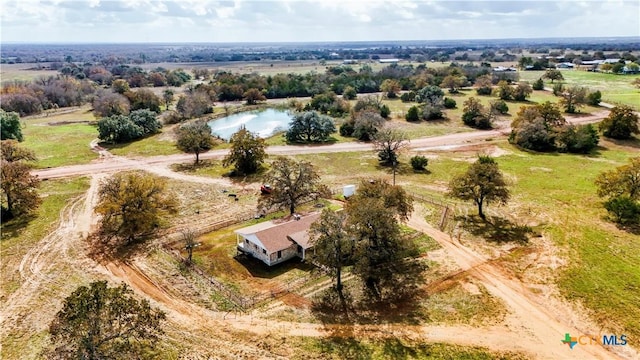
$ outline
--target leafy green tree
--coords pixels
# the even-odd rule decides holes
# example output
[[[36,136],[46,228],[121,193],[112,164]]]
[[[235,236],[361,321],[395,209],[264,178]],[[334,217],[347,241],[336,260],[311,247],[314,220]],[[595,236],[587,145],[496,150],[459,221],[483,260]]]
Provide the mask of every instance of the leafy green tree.
[[[324,114],[330,114],[333,116],[340,116],[343,114],[348,113],[349,109],[349,103],[343,99],[339,99],[334,92],[327,92],[314,95],[309,103],[305,106],[305,110],[315,110],[320,112]]]
[[[195,164],[199,164],[199,155],[212,149],[215,145],[215,139],[212,135],[212,129],[206,121],[198,121],[182,125],[176,130],[177,135],[176,146],[183,152],[195,154]]]
[[[464,103],[462,119],[465,125],[480,129],[490,129],[492,126],[491,122],[491,118],[486,110],[479,100],[473,97],[469,97]]]
[[[601,92],[598,90],[594,91],[596,92],[589,92],[587,96],[587,104],[593,106],[599,106],[600,102],[601,102],[602,96]]]
[[[498,96],[501,100],[510,100],[513,98],[514,90],[510,84],[506,81],[502,80],[498,82],[496,91]]]
[[[465,76],[459,75],[447,75],[442,81],[440,85],[440,87],[444,88],[448,88],[449,93],[453,94],[458,92],[458,89],[466,84],[467,81]]]
[[[176,199],[166,188],[166,181],[145,173],[129,172],[131,173],[119,173],[104,181],[99,188],[99,200],[95,209],[96,213],[101,215],[99,233],[105,243],[113,242],[115,246],[126,245],[132,243],[140,238],[154,234],[163,223],[165,216],[176,212]]]
[[[106,281],[98,281],[77,288],[64,302],[63,307],[56,315],[49,327],[53,347],[48,355],[52,358],[65,359],[84,359],[91,360],[125,358],[138,359],[154,357],[150,353],[163,333],[162,324],[167,317],[163,312],[152,308],[147,300],[136,300],[132,290],[124,284],[114,288],[109,288]]]
[[[388,98],[393,99],[391,98],[396,98],[398,93],[401,91],[402,87],[400,83],[397,80],[393,79],[385,79],[380,86],[380,91],[384,93],[387,97]]]
[[[355,88],[351,86],[346,86],[343,91],[342,95],[344,100],[353,100],[357,98],[357,92]]]
[[[346,216],[346,212],[342,211],[338,212],[328,209],[324,209],[319,220],[313,223],[309,231],[310,243],[313,244],[314,251],[312,257],[313,261],[328,269],[331,276],[335,278],[336,283],[335,288],[342,300],[344,301],[343,287],[342,282],[342,270],[344,266],[348,265],[351,246],[351,242],[345,228]]]
[[[401,236],[398,219],[407,219],[413,208],[411,199],[401,187],[392,185],[382,181],[362,182],[355,195],[351,197],[345,208],[347,216],[346,226],[352,245],[353,272],[362,282],[367,293],[377,300],[394,300],[413,293],[417,289],[420,277],[419,273],[422,269],[418,262],[407,261],[403,258],[416,254],[415,243]]]
[[[335,125],[333,119],[328,116],[320,114],[315,111],[307,111],[309,112],[296,113],[293,118],[285,135],[288,142],[304,142],[308,143],[317,142],[323,142],[327,141],[332,133],[336,131]]]
[[[449,109],[454,109],[457,105],[456,101],[454,99],[447,97],[445,97],[443,103],[444,108]]]
[[[537,90],[539,91],[544,90],[544,83],[542,79],[543,78],[539,78],[533,83],[532,88],[533,90]]]
[[[244,92],[243,97],[245,100],[247,105],[254,105],[258,103],[258,102],[265,101],[266,99],[265,95],[260,91],[259,90],[254,88],[251,88]]]
[[[428,164],[428,158],[425,157],[420,155],[416,155],[416,156],[411,157],[410,162],[413,169],[413,170],[418,171],[424,171],[426,168]]]
[[[640,224],[640,202],[635,201],[629,197],[623,195],[619,196],[613,197],[605,201],[603,205],[608,212],[612,215],[615,222],[624,225]]]
[[[444,98],[444,92],[439,87],[430,85],[423,88],[416,92],[416,101],[423,104],[423,118],[427,120],[439,119],[443,117],[443,111],[442,113]]]
[[[163,92],[163,100],[166,108],[168,111],[169,107],[174,100],[174,96],[175,94],[173,90],[169,89],[165,89]]]
[[[490,111],[498,114],[505,115],[507,114],[509,110],[508,106],[504,100],[492,100],[494,101],[490,101]]]
[[[522,148],[537,151],[551,151],[555,149],[555,132],[544,124],[546,123],[540,118],[535,118],[526,122],[520,123],[518,127],[513,129],[509,139],[510,142]]]
[[[353,137],[363,141],[371,141],[385,122],[385,120],[378,112],[371,110],[364,110],[354,114],[352,118],[341,126],[340,131],[341,135]]]
[[[499,169],[497,162],[491,157],[481,155],[476,162],[469,166],[466,172],[453,178],[450,183],[448,196],[454,197],[463,200],[472,200],[477,206],[479,216],[484,220],[483,205],[491,202],[495,202],[500,204],[504,204],[510,199],[510,193],[508,189],[502,173]]]
[[[32,166],[26,162],[36,160],[33,152],[26,149],[20,148],[15,140],[4,140],[0,142],[2,150],[0,162],[1,216],[1,221],[6,221],[18,217],[30,214],[40,206],[41,200],[37,191],[40,183],[38,178],[30,174]]]
[[[223,160],[223,166],[227,167],[233,164],[235,173],[241,175],[255,174],[267,156],[265,150],[266,146],[264,140],[258,136],[250,132],[243,126],[235,133],[230,137],[231,148],[229,153]]]
[[[554,80],[564,80],[564,78],[560,70],[554,69],[550,69],[546,70],[542,77],[544,79],[550,79],[553,84]]]
[[[145,109],[137,110],[131,112],[128,117],[131,122],[142,129],[142,136],[152,135],[158,133],[162,127],[162,123],[158,120],[157,115],[154,111]]]
[[[617,168],[600,174],[596,179],[595,183],[598,188],[598,195],[601,197],[606,197],[627,196],[635,201],[640,200],[640,157],[630,158],[628,164],[618,167]]]
[[[560,152],[579,153],[587,154],[597,147],[599,140],[598,132],[592,124],[588,124],[584,125],[568,125],[561,128],[556,137],[556,147]]]
[[[22,126],[21,126],[19,114],[15,112],[6,112],[0,108],[0,140],[6,140],[11,139],[16,140],[20,142],[23,141]]]
[[[639,120],[638,116],[631,107],[624,105],[620,105],[614,107],[606,118],[600,123],[599,127],[605,137],[617,139],[630,139],[635,134],[640,134]]]
[[[113,91],[114,92],[118,94],[123,94],[131,90],[128,82],[126,80],[122,79],[117,79],[112,82],[112,83],[111,87]]]
[[[306,161],[302,161],[298,162],[286,157],[278,157],[271,165],[271,169],[266,175],[264,181],[272,186],[272,191],[270,195],[262,197],[259,202],[260,208],[288,208],[290,214],[294,215],[296,207],[305,201],[311,200],[328,194],[328,189],[320,183],[320,177],[311,163]]]
[[[378,153],[378,157],[381,164],[385,166],[396,166],[398,162],[398,152],[405,148],[410,144],[406,134],[395,129],[383,128],[374,135],[373,142],[374,148]]]
[[[587,89],[584,87],[576,86],[572,86],[572,87],[565,89],[561,94],[560,104],[564,107],[565,112],[569,113],[573,113],[577,112],[579,108],[585,104],[587,100]]]
[[[143,136],[143,129],[132,122],[128,116],[122,115],[115,115],[98,120],[98,126],[99,138],[104,141],[114,143],[125,143]]]
[[[418,107],[414,105],[410,107],[405,116],[405,120],[412,122],[416,122],[420,120],[420,111]]]

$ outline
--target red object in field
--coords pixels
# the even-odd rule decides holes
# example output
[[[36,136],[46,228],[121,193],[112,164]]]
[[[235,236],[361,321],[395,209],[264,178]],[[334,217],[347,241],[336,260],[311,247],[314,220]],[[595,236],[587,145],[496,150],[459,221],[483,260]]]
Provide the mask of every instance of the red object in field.
[[[261,186],[260,190],[262,195],[267,195],[271,194],[272,190],[271,186],[267,184],[265,184]]]

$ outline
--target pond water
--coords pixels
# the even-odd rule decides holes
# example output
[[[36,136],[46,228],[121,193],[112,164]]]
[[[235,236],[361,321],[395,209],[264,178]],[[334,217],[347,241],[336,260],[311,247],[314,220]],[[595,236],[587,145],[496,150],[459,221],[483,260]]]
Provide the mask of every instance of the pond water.
[[[281,110],[270,109],[262,110],[244,112],[214,120],[208,123],[212,129],[212,133],[228,141],[232,134],[238,131],[243,124],[249,131],[257,134],[263,138],[268,137],[279,131],[287,130],[292,118],[289,112]]]

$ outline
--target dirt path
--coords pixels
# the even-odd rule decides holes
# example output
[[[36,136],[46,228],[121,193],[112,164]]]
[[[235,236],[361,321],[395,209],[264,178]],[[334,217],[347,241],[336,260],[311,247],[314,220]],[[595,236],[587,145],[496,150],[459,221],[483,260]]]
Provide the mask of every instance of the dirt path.
[[[128,158],[112,155],[92,142],[92,148],[99,153],[100,158],[89,164],[67,166],[37,170],[32,173],[43,179],[48,179],[136,169],[167,169],[162,171],[166,173],[170,164],[181,163],[192,161],[193,156],[189,154],[182,154],[136,158]],[[411,140],[409,148],[416,150],[434,150],[453,149],[458,146],[484,143],[486,139],[506,136],[511,132],[509,127],[499,129],[459,133]],[[339,152],[353,152],[372,151],[373,147],[370,143],[351,142],[326,145],[305,145],[271,146],[267,148],[267,153],[271,155],[286,155]],[[592,123],[600,120],[607,116],[609,110],[603,110],[587,116],[571,118],[570,122],[577,124]],[[225,156],[229,150],[214,150],[200,155],[201,159],[219,159]],[[223,183],[226,179],[220,179]]]
[[[588,346],[576,346],[572,350],[560,342],[565,333],[576,334],[599,333],[598,331],[576,328],[575,324],[581,320],[571,316],[567,309],[556,309],[548,303],[544,303],[532,293],[518,280],[506,274],[500,269],[488,262],[489,259],[452,240],[449,235],[434,228],[423,219],[420,206],[417,206],[410,219],[408,225],[433,237],[457,263],[460,267],[479,280],[488,290],[491,294],[499,298],[507,305],[511,312],[506,322],[511,329],[521,337],[520,342],[530,343],[530,348],[539,358],[548,359],[574,358],[579,359],[607,359],[634,358],[638,354],[625,353],[615,353],[608,350],[632,350],[628,349],[606,349],[601,346],[592,345]]]

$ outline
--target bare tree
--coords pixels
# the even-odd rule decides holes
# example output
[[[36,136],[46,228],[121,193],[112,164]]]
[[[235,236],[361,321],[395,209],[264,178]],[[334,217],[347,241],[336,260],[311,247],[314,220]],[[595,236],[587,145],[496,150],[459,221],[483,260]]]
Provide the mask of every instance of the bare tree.
[[[382,165],[389,166],[396,166],[398,161],[397,158],[398,152],[405,148],[409,145],[409,141],[407,135],[403,132],[394,129],[384,128],[377,132],[374,137],[373,142],[375,150],[378,151],[379,160]]]
[[[187,252],[187,259],[186,263],[188,267],[192,264],[193,248],[200,246],[200,243],[196,242],[197,234],[193,229],[185,229],[181,231],[183,241],[185,245],[184,248]]]

